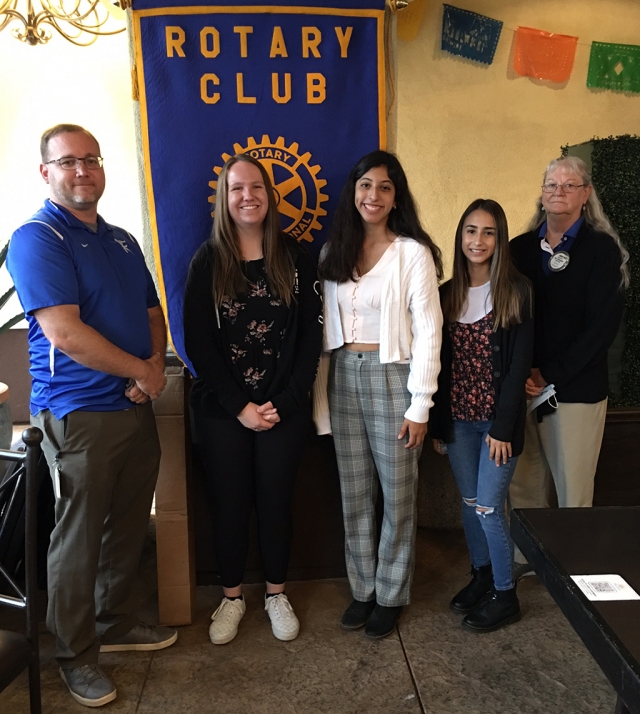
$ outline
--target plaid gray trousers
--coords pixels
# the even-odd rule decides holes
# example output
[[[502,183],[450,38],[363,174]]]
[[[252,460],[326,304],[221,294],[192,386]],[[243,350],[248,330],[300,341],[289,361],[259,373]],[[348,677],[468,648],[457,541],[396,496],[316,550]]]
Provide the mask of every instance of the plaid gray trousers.
[[[406,440],[397,438],[410,402],[410,395],[407,389],[409,364],[380,364],[378,352],[354,352],[341,348],[332,353],[328,390],[331,421],[341,485],[345,534],[345,553],[347,570],[353,597],[361,602],[374,599],[383,606],[401,606],[409,603],[415,556],[415,548],[419,449],[409,450],[405,448]],[[375,508],[379,482],[382,488],[384,508],[381,536],[378,546]]]

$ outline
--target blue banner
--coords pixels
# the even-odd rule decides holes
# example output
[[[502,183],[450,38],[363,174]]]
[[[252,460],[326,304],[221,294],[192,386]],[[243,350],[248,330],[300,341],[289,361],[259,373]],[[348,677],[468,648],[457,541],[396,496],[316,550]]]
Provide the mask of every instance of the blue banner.
[[[201,5],[136,0],[132,9],[148,202],[162,302],[168,316],[172,346],[188,366],[183,346],[182,313],[183,292],[189,261],[201,243],[209,237],[215,206],[217,179],[225,160],[237,153],[249,152],[264,163],[276,187],[283,230],[306,244],[316,257],[324,241],[334,207],[350,169],[361,156],[385,145],[384,0],[344,0],[339,8],[322,6],[318,0],[301,0],[294,5],[278,1],[259,6],[240,1],[231,6],[213,3]]]
[[[503,23],[480,14],[445,4],[443,16],[441,49],[450,53],[487,64],[492,63],[501,32]]]
[[[341,10],[357,9],[361,10],[384,9],[384,0],[336,0],[332,3],[328,3],[327,0],[298,0],[294,2],[290,0],[272,0],[259,6],[255,0],[236,0],[232,3],[226,2],[213,2],[207,2],[205,6],[215,6],[224,7],[228,12],[243,8],[257,9],[261,12],[277,12],[282,8],[294,9],[307,8],[316,8],[323,10],[329,7],[332,11],[335,10],[334,5],[339,5]],[[138,10],[179,7],[186,8],[192,8],[199,4],[189,0],[134,0],[133,9]]]

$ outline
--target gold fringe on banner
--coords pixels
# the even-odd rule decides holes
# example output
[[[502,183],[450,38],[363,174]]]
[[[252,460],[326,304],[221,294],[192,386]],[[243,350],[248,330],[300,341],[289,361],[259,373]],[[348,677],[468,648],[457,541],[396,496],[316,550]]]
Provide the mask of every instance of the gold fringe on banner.
[[[139,90],[138,79],[137,66],[135,63],[131,71],[132,95],[132,99],[137,102],[139,101]]]
[[[415,40],[418,34],[427,5],[427,0],[414,0],[408,7],[397,14],[397,38],[406,41],[411,41]]]
[[[391,33],[392,19],[388,14],[385,19],[385,60],[386,76],[389,92],[387,96],[387,118],[390,116],[396,97],[394,77],[393,55],[391,45]]]

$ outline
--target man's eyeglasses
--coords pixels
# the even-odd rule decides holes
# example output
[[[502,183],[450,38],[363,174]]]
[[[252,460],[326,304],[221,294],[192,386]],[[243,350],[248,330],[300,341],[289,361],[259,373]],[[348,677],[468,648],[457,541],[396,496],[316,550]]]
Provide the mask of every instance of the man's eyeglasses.
[[[103,167],[103,158],[99,156],[89,156],[84,158],[66,157],[45,162],[45,164],[57,163],[63,170],[76,170],[82,161],[88,170],[96,170]]]
[[[552,182],[541,185],[542,191],[546,193],[554,193],[558,188],[562,189],[564,193],[571,193],[575,192],[578,188],[587,186],[584,184],[575,184],[571,183],[559,184]]]

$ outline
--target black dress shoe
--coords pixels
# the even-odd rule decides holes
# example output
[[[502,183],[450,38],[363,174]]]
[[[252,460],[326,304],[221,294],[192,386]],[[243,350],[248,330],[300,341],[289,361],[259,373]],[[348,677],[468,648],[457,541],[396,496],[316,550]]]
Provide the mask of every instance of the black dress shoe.
[[[343,614],[340,623],[341,628],[347,630],[356,630],[361,628],[366,624],[368,619],[377,604],[375,600],[365,602],[359,601],[354,599]]]
[[[470,613],[475,608],[492,593],[493,587],[493,582],[492,567],[490,563],[479,568],[472,567],[472,581],[457,593],[451,601],[450,608],[455,612],[462,614]]]
[[[402,606],[389,607],[376,604],[374,609],[366,624],[365,630],[365,634],[372,639],[380,639],[385,637],[392,633],[395,627],[402,610]]]
[[[509,590],[503,591],[494,591],[492,597],[465,617],[462,622],[462,626],[472,631],[479,632],[489,632],[494,631],[506,625],[519,621],[521,617],[520,609],[515,586]]]

